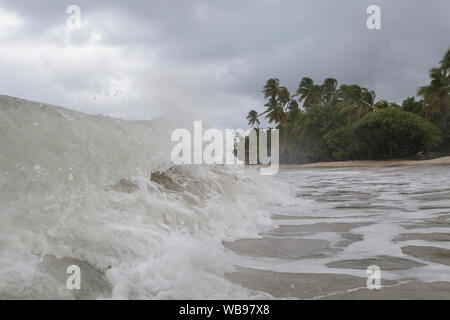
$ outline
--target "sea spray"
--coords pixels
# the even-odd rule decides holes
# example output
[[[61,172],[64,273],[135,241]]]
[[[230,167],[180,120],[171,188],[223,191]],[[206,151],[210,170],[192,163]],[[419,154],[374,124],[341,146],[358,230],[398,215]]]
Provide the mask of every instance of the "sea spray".
[[[0,296],[4,298],[121,298],[125,299],[178,298],[231,298],[264,297],[262,294],[248,290],[225,279],[223,273],[233,270],[232,255],[222,246],[222,241],[254,236],[273,225],[270,215],[264,208],[264,204],[290,201],[289,189],[268,177],[262,177],[255,171],[235,167],[196,165],[175,166],[170,160],[170,130],[159,123],[148,121],[133,122],[85,114],[53,106],[39,104],[0,95],[0,208]],[[69,264],[78,264],[81,269],[81,290],[67,290],[65,285],[68,275],[64,272]]]

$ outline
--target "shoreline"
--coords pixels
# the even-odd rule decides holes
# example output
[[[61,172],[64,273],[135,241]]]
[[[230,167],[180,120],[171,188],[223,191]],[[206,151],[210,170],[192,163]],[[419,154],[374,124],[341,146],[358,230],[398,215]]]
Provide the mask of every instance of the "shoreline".
[[[362,167],[393,167],[397,166],[426,165],[450,165],[450,156],[449,156],[425,160],[354,160],[344,161],[326,162],[322,162],[303,164],[280,164],[280,170],[291,170],[307,168],[339,168]]]
[[[432,159],[422,160],[358,160],[338,161],[322,162],[318,162],[299,164],[280,164],[280,170],[310,169],[311,168],[350,168],[354,167],[356,168],[361,167],[374,168],[379,167],[381,168],[386,167],[409,166],[446,166],[446,165],[450,166],[450,156],[449,156]],[[258,167],[256,168],[264,167],[263,165],[255,164],[246,164],[245,167],[247,168]]]

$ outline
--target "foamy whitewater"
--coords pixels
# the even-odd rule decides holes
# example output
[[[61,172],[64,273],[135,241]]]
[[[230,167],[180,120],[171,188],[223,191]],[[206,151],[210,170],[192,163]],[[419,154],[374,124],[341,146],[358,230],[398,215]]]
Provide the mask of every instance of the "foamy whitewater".
[[[224,248],[221,241],[253,236],[274,226],[269,213],[264,209],[267,204],[282,204],[291,201],[289,188],[279,182],[242,168],[218,166],[174,166],[170,160],[170,128],[165,128],[162,122],[120,120],[102,116],[93,116],[53,106],[0,96],[0,298],[31,299],[73,298],[84,299],[111,298],[128,299],[263,298],[269,295],[253,291],[225,279],[224,274],[233,270],[233,254]],[[81,269],[82,290],[71,290],[66,289],[67,266],[76,263]]]

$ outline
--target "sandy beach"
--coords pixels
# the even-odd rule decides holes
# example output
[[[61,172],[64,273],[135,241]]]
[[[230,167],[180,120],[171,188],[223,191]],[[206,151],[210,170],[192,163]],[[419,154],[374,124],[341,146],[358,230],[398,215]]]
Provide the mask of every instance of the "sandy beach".
[[[357,167],[382,167],[405,166],[410,166],[437,165],[450,165],[450,156],[426,160],[369,160],[347,161],[325,162],[321,162],[306,164],[284,164],[280,165],[280,170],[295,170],[305,168],[334,168]]]

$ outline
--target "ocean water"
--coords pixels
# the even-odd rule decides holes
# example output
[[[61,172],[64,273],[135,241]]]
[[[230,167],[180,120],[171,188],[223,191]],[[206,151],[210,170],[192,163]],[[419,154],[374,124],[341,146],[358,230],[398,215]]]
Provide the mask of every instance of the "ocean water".
[[[247,279],[243,282],[238,273],[234,279],[254,289],[262,289],[278,297],[293,297],[309,299],[327,298],[388,299],[450,299],[450,166],[411,166],[392,167],[311,169],[288,170],[280,173],[276,179],[288,183],[301,203],[285,206],[272,206],[268,208],[277,227],[263,234],[262,238],[241,240],[228,244],[229,247],[240,254],[239,265],[246,268],[242,273]],[[382,292],[367,289],[368,266],[379,266],[381,273]],[[268,285],[260,285],[262,279],[267,279]]]
[[[296,199],[290,195],[289,186],[271,179],[264,179],[254,170],[220,166],[174,166],[170,159],[170,129],[160,122],[133,122],[85,114],[57,107],[0,96],[0,297],[10,299],[99,299],[103,298],[132,299],[256,298],[268,296],[263,293],[250,290],[225,278],[225,273],[233,271],[233,254],[223,246],[222,242],[256,235],[275,226],[265,205],[287,205]],[[66,268],[73,263],[81,268],[81,290],[68,290]]]
[[[449,263],[450,167],[361,168],[357,169],[313,169],[281,172],[275,177],[260,176],[257,170],[222,166],[174,166],[170,159],[170,134],[174,124],[161,121],[126,121],[88,114],[0,95],[0,299],[218,299],[317,298],[354,291],[365,286],[367,265],[379,264],[387,285],[440,282],[441,297],[449,299]],[[66,287],[67,267],[75,264],[81,269],[81,290],[70,290]]]

